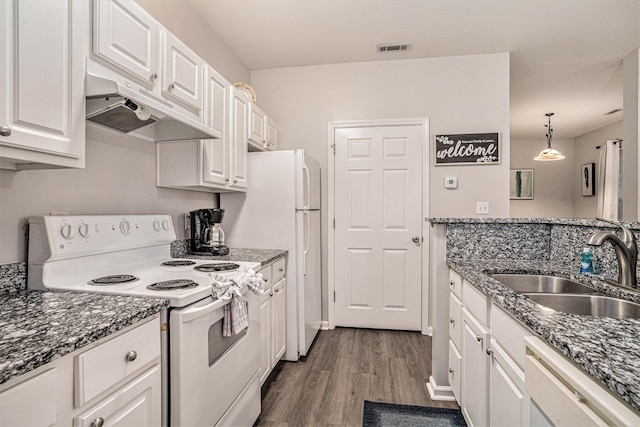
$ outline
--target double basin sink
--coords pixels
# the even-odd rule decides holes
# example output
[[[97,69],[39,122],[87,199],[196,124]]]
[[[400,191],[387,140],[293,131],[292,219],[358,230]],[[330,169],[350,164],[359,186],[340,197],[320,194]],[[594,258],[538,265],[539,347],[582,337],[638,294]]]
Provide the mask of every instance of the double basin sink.
[[[598,295],[596,290],[590,287],[565,278],[541,275],[503,274],[494,274],[490,276],[516,292],[524,295],[538,304],[556,311],[580,315],[588,315],[600,317],[625,318],[640,318],[640,304],[616,298]]]

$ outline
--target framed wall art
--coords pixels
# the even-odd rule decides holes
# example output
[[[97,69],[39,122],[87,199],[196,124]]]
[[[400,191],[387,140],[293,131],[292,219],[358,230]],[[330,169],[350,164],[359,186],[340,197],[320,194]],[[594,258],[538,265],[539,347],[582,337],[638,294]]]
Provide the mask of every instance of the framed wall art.
[[[500,157],[500,142],[498,133],[475,133],[473,134],[457,134],[435,135],[434,146],[434,162],[436,166],[445,165],[476,165],[499,164],[501,160]]]
[[[581,166],[580,174],[581,186],[581,192],[582,196],[595,196],[595,163],[588,163]]]
[[[510,171],[510,199],[515,200],[532,200],[534,197],[534,169],[517,169]]]

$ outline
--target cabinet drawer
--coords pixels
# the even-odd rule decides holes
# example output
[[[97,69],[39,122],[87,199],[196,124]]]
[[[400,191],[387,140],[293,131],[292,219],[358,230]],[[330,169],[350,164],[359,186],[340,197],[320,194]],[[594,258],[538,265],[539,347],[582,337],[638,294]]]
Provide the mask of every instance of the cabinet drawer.
[[[272,268],[273,282],[276,283],[285,277],[285,270],[286,266],[285,264],[286,262],[284,257],[272,263]]]
[[[514,319],[503,311],[500,307],[494,305],[491,310],[490,318],[491,332],[494,337],[502,346],[506,351],[522,369],[524,368],[525,354],[525,347],[524,338],[533,334],[522,326]]]
[[[463,405],[460,399],[461,371],[462,361],[462,357],[455,344],[450,340],[449,343],[449,368],[448,372],[449,385],[450,385],[455,398],[459,405]]]
[[[462,279],[460,275],[454,271],[450,269],[449,281],[449,285],[450,289],[458,298],[462,298]]]
[[[77,356],[74,363],[75,376],[75,407],[81,406],[112,386],[151,362],[160,358],[160,331],[157,319],[142,325]]]
[[[262,274],[264,283],[265,281],[265,286],[264,284],[265,289],[270,288],[274,281],[273,282],[272,270],[272,266],[271,264],[269,265],[264,267],[257,272],[260,274]]]
[[[449,319],[449,334],[450,338],[457,347],[461,349],[461,336],[462,314],[462,304],[460,300],[452,293],[450,293],[450,299],[449,310],[450,314]]]
[[[489,326],[488,317],[488,297],[485,295],[467,281],[463,281],[463,295],[462,300],[464,304],[471,313],[486,326]]]

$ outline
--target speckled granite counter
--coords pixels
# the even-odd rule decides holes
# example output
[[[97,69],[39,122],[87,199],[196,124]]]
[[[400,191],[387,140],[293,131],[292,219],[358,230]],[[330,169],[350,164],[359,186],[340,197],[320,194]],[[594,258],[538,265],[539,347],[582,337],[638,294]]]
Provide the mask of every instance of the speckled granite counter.
[[[518,273],[543,274],[567,277],[584,284],[594,287],[604,294],[612,296],[640,302],[640,293],[620,288],[583,275],[575,274],[575,269],[571,269],[563,265],[543,260],[532,261],[500,260],[471,260],[449,259],[446,263],[465,279],[491,298],[497,304],[602,383],[636,409],[640,411],[640,319],[619,319],[574,315],[543,309],[525,296],[520,295],[487,275],[497,273]]]
[[[269,249],[230,248],[230,253],[225,256],[199,255],[194,255],[189,253],[189,239],[176,241],[172,244],[171,253],[172,257],[177,258],[209,259],[214,260],[237,261],[254,262],[258,262],[263,266],[283,257],[287,254],[288,250]]]
[[[58,292],[21,291],[0,294],[0,306],[7,308],[0,315],[0,384],[74,351],[153,315],[166,308],[168,304],[167,300],[82,293]]]

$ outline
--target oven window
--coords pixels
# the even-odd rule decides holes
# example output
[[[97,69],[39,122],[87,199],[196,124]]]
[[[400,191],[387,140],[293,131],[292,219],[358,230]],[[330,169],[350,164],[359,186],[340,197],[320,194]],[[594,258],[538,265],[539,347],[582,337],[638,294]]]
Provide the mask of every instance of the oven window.
[[[209,366],[213,365],[217,360],[237,342],[247,334],[248,327],[244,329],[241,333],[228,337],[223,337],[223,323],[224,319],[221,319],[209,327],[208,334],[208,354]]]

